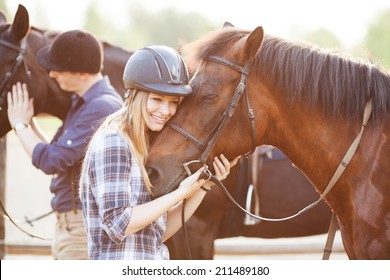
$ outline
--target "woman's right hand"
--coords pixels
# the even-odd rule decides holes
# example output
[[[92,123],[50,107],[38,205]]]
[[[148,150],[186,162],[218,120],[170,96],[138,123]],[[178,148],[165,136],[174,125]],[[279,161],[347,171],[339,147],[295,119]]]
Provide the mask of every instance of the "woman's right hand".
[[[204,172],[205,168],[206,167],[201,167],[201,168],[191,175],[189,176],[181,182],[178,188],[178,189],[182,190],[186,192],[185,197],[186,198],[192,196],[195,192],[199,190],[201,186],[205,184],[206,180],[204,179],[199,179],[200,175]]]

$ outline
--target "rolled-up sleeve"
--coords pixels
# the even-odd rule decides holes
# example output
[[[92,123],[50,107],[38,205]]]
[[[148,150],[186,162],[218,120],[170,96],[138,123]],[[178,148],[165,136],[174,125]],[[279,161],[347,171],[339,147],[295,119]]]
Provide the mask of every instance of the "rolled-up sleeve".
[[[131,205],[131,149],[124,139],[119,135],[115,133],[101,135],[95,140],[92,147],[90,173],[91,190],[98,206],[99,215],[102,222],[101,226],[115,243],[121,243],[126,237],[125,232],[131,218],[131,212],[133,205]]]

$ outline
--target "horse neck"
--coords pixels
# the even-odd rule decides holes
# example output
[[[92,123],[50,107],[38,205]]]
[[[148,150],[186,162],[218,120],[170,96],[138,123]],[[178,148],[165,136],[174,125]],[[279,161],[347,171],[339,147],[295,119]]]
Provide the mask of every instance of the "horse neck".
[[[31,86],[35,97],[36,95],[36,102],[34,102],[34,109],[36,114],[41,113],[46,113],[57,117],[64,121],[65,116],[71,105],[71,95],[66,93],[60,89],[56,81],[50,78],[47,72],[40,67],[36,59],[36,55],[39,50],[50,43],[54,37],[47,32],[35,29],[32,29],[28,37],[28,47],[29,53],[28,58],[29,70],[34,71],[33,78],[34,82]]]
[[[103,42],[104,54],[104,63],[103,74],[109,76],[112,86],[120,93],[124,92],[123,80],[122,79],[123,70],[129,58],[133,53],[117,46],[114,46],[106,42]]]
[[[278,148],[305,174],[321,193],[332,176],[342,158],[356,136],[360,127],[359,122],[332,118],[324,116],[319,108],[308,108],[298,101],[293,104],[287,104],[286,97],[279,97],[277,108],[271,119],[268,120],[268,130],[262,144],[271,144]]]

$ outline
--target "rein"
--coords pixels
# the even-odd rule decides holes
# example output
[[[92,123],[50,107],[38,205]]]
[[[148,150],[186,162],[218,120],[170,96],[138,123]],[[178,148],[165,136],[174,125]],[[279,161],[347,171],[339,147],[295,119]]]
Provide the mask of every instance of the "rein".
[[[324,191],[320,196],[318,200],[315,201],[296,213],[290,216],[282,218],[267,218],[252,214],[238,204],[230,194],[224,185],[216,178],[212,176],[210,180],[220,187],[230,200],[234,204],[244,212],[248,215],[256,219],[268,221],[282,221],[291,219],[305,212],[316,205],[325,198],[325,197],[330,191],[341,176],[350,162],[356,151],[361,139],[363,133],[371,114],[372,110],[372,103],[371,98],[366,104],[364,111],[363,119],[361,129],[359,133],[354,140],[341,161],[338,166],[335,172]]]
[[[31,81],[31,72],[28,68],[27,64],[24,61],[27,45],[27,39],[25,36],[21,41],[21,46],[11,43],[3,39],[0,39],[0,45],[14,51],[18,52],[18,55],[15,60],[11,68],[5,75],[4,79],[0,85],[0,111],[3,109],[6,97],[7,91],[9,90],[10,84],[12,80],[23,63],[26,74]]]
[[[3,109],[6,98],[7,92],[10,88],[10,84],[20,68],[23,63],[25,71],[30,80],[32,79],[30,70],[24,60],[26,52],[27,44],[27,39],[25,36],[21,41],[21,46],[11,43],[3,39],[0,39],[0,45],[18,53],[18,55],[15,60],[11,68],[5,75],[4,79],[0,85],[0,112]],[[31,237],[36,238],[43,240],[49,240],[48,238],[42,237],[28,232],[22,228],[17,224],[20,222],[13,220],[6,210],[2,201],[0,201],[1,217],[4,219],[9,221],[22,232]],[[26,217],[25,223],[32,225],[32,222],[43,218],[52,213],[50,212],[33,219],[27,219]]]

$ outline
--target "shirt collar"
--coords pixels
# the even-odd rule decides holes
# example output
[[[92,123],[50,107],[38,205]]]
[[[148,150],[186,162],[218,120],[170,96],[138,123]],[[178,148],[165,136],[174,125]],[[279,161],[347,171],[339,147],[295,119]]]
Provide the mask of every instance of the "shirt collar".
[[[72,103],[73,105],[77,103],[78,102],[87,103],[93,99],[101,94],[102,90],[106,88],[111,85],[108,76],[104,76],[104,78],[95,83],[93,86],[88,89],[82,97],[80,97],[76,94],[73,94],[72,99]]]

